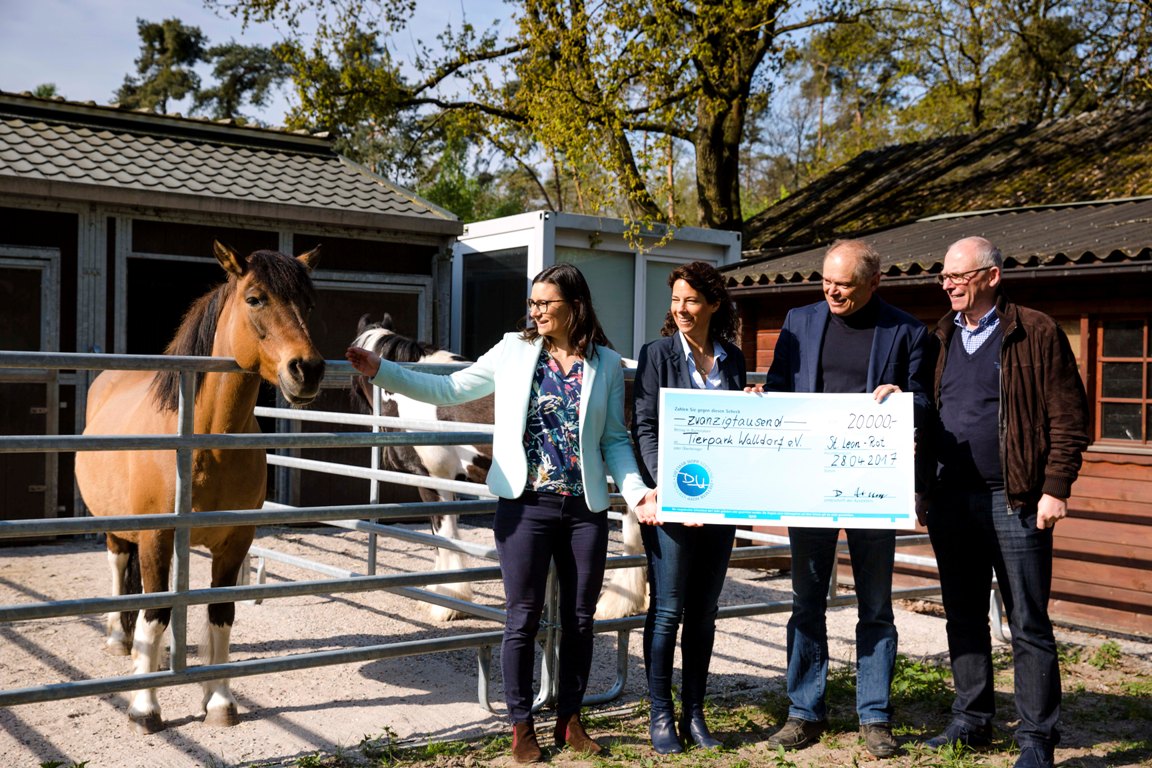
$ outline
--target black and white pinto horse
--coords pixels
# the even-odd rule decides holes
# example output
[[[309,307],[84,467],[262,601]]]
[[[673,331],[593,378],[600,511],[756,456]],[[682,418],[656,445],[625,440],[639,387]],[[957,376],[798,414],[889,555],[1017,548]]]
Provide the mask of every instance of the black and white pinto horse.
[[[484,483],[491,464],[491,444],[449,446],[389,446],[383,450],[382,465],[384,469],[446,479]],[[395,333],[389,314],[380,323],[370,323],[368,314],[361,318],[353,345],[371,350],[385,359],[403,363],[467,363],[466,358]],[[493,424],[493,400],[492,396],[453,406],[436,406],[384,391],[382,415],[421,420]],[[609,570],[595,616],[601,620],[629,616],[647,609],[647,588],[645,570],[641,567]],[[639,524],[633,512],[629,511],[624,522],[624,547],[627,554],[643,553]],[[458,520],[455,515],[431,515],[432,534],[452,539],[459,538]],[[353,398],[370,413],[373,387],[367,377],[353,376]],[[451,570],[465,567],[462,553],[438,547],[435,570]],[[465,582],[430,586],[438,594],[468,601],[472,599],[471,585]],[[432,618],[440,622],[464,617],[460,611],[433,605],[430,609]],[[430,502],[455,500],[455,493],[419,488],[421,499]]]

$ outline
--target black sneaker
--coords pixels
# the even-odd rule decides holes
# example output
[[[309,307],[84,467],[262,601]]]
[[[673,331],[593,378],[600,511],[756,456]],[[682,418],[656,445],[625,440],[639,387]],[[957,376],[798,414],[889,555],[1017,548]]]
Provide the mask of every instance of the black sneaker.
[[[778,731],[768,738],[767,744],[770,748],[783,747],[790,750],[802,748],[816,741],[827,727],[827,721],[808,721],[789,717],[784,725]]]
[[[954,721],[948,725],[944,732],[926,741],[924,745],[931,749],[940,749],[946,746],[963,746],[975,749],[989,746],[992,739],[992,728],[988,726],[978,727],[970,726],[965,723]]]
[[[861,726],[860,732],[865,741],[867,750],[874,756],[880,758],[892,757],[900,752],[899,743],[892,733],[891,723],[869,723]]]

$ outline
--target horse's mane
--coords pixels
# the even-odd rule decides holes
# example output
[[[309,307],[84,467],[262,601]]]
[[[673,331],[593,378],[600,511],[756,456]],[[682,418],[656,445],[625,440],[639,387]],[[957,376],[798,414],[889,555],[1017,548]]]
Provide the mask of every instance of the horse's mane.
[[[165,350],[164,355],[181,356],[211,356],[219,317],[235,290],[237,278],[229,273],[227,281],[217,286],[194,302],[185,314],[173,338]],[[275,251],[260,250],[254,252],[246,259],[247,267],[270,294],[281,297],[292,303],[302,302],[307,310],[315,304],[316,293],[306,267],[298,260]],[[150,385],[154,402],[161,411],[174,411],[178,409],[179,371],[159,371]],[[198,399],[205,372],[196,372],[196,390]]]

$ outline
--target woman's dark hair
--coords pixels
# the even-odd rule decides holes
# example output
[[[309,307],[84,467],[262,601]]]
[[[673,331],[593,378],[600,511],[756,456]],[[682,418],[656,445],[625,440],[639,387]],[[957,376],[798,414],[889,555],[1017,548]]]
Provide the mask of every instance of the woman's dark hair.
[[[595,354],[593,343],[612,348],[596,317],[591,298],[590,289],[583,275],[575,266],[563,262],[544,269],[533,279],[532,284],[548,283],[557,287],[561,296],[567,303],[571,311],[571,321],[569,329],[569,341],[579,356],[584,357]],[[530,325],[524,329],[520,337],[531,342],[537,338],[539,334],[535,325]]]
[[[740,329],[740,322],[724,282],[724,278],[711,264],[701,261],[695,261],[678,267],[669,275],[668,285],[671,289],[678,280],[683,280],[702,295],[708,304],[719,303],[718,309],[711,317],[709,327],[709,338],[712,342],[718,339],[734,344],[738,344]],[[660,334],[666,337],[675,334],[677,328],[673,314],[669,310]]]

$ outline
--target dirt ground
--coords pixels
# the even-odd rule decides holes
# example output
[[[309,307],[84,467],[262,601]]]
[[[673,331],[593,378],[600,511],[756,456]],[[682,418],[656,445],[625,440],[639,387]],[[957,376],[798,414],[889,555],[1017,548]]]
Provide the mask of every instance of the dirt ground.
[[[212,729],[201,722],[199,685],[162,688],[158,693],[167,729],[140,737],[127,726],[125,693],[0,709],[0,767],[85,763],[90,768],[146,766],[337,766],[366,764],[361,742],[402,747],[460,741],[481,745],[485,737],[504,733],[497,648],[489,694],[492,712],[478,702],[476,651],[464,650],[235,679],[232,686],[241,708],[239,725]],[[784,758],[768,751],[762,742],[784,715],[785,612],[723,621],[719,629],[710,687],[713,723],[729,751],[659,759],[646,744],[643,673],[638,631],[632,631],[626,660],[627,680],[621,697],[590,712],[595,732],[613,745],[613,764],[661,763],[732,766],[839,766],[871,761],[856,738],[851,701],[833,701],[832,732],[819,744]],[[1152,764],[1152,642],[1062,630],[1059,637],[1066,649],[1064,743],[1058,751],[1058,765],[1085,768]],[[474,619],[444,625],[431,622],[423,606],[385,592],[288,598],[238,606],[232,645],[234,661],[495,630],[496,623]],[[87,616],[0,625],[0,690],[111,676],[128,672],[129,660],[102,651],[103,617]],[[45,545],[0,548],[0,605],[106,595],[108,576],[102,544],[90,539]],[[257,544],[346,569],[363,571],[366,554],[365,534],[292,528],[261,530]],[[901,653],[914,660],[945,661],[944,622],[933,603],[901,604],[897,612]],[[901,735],[910,743],[907,756],[886,761],[891,766],[943,765],[914,746],[915,737],[934,734],[947,720],[947,700],[897,707]],[[779,575],[733,567],[722,601],[725,606],[788,600],[788,579]],[[829,612],[832,662],[839,670],[851,666],[854,608]],[[431,565],[430,549],[400,544],[382,559],[381,573],[423,571]],[[616,637],[606,634],[599,643],[590,692],[608,691],[616,676]],[[459,757],[429,757],[427,765],[506,764],[502,748],[489,754],[465,747]],[[320,577],[296,567],[269,562],[269,582]],[[1006,740],[971,765],[1011,766]],[[193,556],[192,586],[207,584],[207,557]],[[479,602],[499,606],[499,583],[482,584]],[[1012,728],[1010,696],[1004,695],[999,725],[1008,734]],[[464,534],[475,541],[490,541],[490,531],[476,526]],[[553,765],[580,765],[568,752],[552,756]],[[202,607],[191,612],[189,626],[196,629],[204,616]],[[1011,673],[1001,672],[997,686],[1010,692]],[[1103,645],[1109,662],[1097,668]]]

